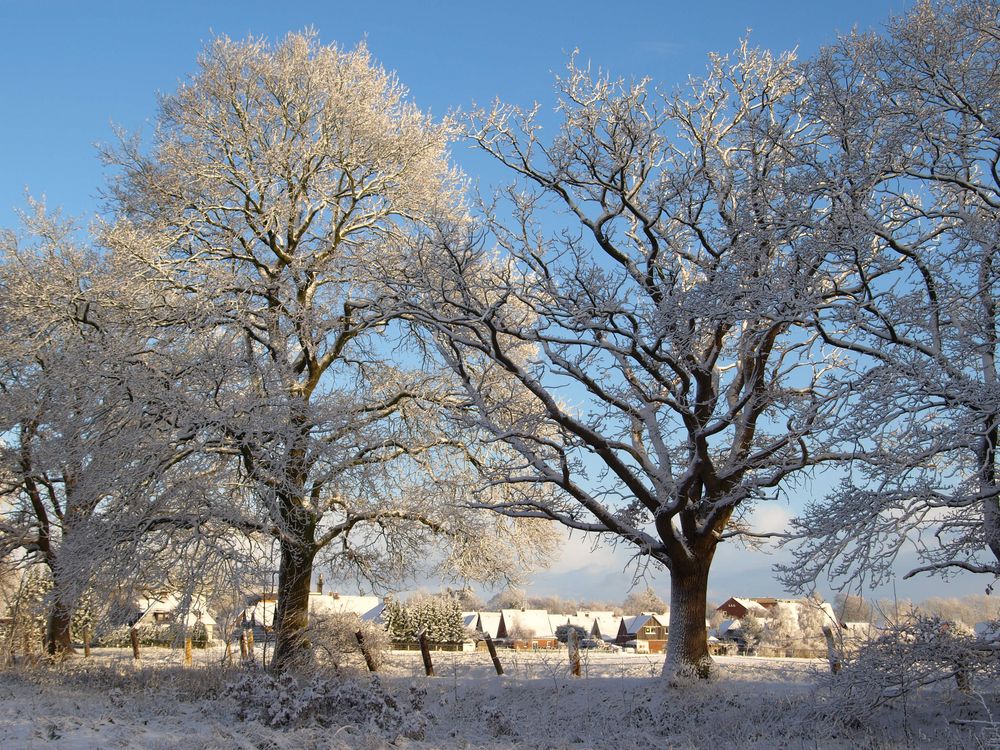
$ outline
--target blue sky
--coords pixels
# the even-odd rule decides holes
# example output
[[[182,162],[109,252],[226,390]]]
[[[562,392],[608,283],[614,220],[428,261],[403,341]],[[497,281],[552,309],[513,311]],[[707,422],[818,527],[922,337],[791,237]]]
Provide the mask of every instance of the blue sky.
[[[90,216],[99,209],[98,194],[103,175],[94,144],[112,140],[111,122],[132,130],[147,127],[156,113],[156,92],[169,92],[194,68],[197,53],[213,35],[277,37],[312,26],[324,41],[351,47],[364,38],[377,61],[397,73],[418,104],[436,115],[499,98],[518,103],[552,103],[552,74],[561,70],[571,50],[619,76],[647,76],[669,89],[704,71],[708,51],[730,51],[750,28],[752,43],[777,51],[795,48],[806,57],[839,32],[880,27],[890,14],[903,12],[912,3],[905,0],[842,0],[825,4],[785,0],[697,3],[674,1],[601,3],[582,0],[571,3],[515,2],[484,4],[452,2],[382,2],[375,4],[300,1],[283,7],[277,2],[139,2],[28,0],[0,0],[0,28],[5,32],[0,51],[0,96],[4,113],[0,120],[0,226],[15,225],[15,209],[24,206],[25,189],[74,215]],[[631,582],[626,555],[603,550],[591,554],[587,542],[572,542],[552,570],[533,576],[531,591],[620,599]],[[736,592],[747,595],[781,595],[770,573],[773,557],[724,548],[716,557],[710,590],[718,601]],[[912,598],[980,592],[987,581],[969,576],[946,584],[933,580],[897,584],[897,595]],[[461,167],[487,184],[496,177],[469,148],[456,144],[453,154]],[[759,525],[781,525],[794,508],[779,505],[765,511]],[[665,596],[668,577],[661,573],[651,581]]]

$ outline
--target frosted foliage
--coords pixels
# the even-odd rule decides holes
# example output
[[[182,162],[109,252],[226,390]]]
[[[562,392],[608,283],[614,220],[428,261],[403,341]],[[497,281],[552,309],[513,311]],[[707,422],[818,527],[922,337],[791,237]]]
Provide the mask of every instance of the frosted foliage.
[[[104,156],[115,171],[111,190],[118,216],[103,238],[115,251],[148,269],[178,312],[176,326],[212,346],[200,382],[185,394],[184,410],[212,440],[212,450],[229,458],[234,480],[249,501],[232,513],[237,524],[277,540],[280,550],[277,662],[286,657],[285,638],[306,624],[304,591],[314,565],[324,565],[337,575],[381,587],[435,566],[445,575],[496,579],[530,567],[548,552],[544,533],[470,512],[478,471],[468,460],[475,435],[445,423],[442,410],[454,397],[451,375],[429,367],[386,290],[393,277],[405,273],[409,244],[431,226],[462,221],[459,178],[446,159],[452,123],[435,123],[415,107],[395,77],[374,64],[364,46],[348,51],[320,44],[313,33],[290,35],[277,45],[217,38],[201,55],[197,72],[173,94],[164,96],[151,145],[126,137]]]
[[[462,614],[458,601],[453,597],[445,595],[415,597],[404,605],[396,601],[390,602],[385,615],[386,627],[394,641],[402,642],[415,641],[422,631],[431,643],[459,643],[465,640],[466,636]]]
[[[666,604],[663,600],[653,589],[646,587],[645,589],[631,592],[623,601],[621,605],[622,611],[628,614],[636,614],[646,612],[661,613],[666,612],[668,608]]]
[[[829,130],[828,179],[845,188],[832,207],[825,240],[839,250],[831,258],[839,273],[837,289],[816,317],[825,340],[851,354],[851,367],[842,377],[855,394],[837,429],[842,438],[856,445],[857,460],[842,483],[827,498],[811,503],[794,523],[797,540],[796,560],[782,574],[790,585],[806,588],[827,574],[843,585],[877,584],[887,580],[901,551],[913,545],[918,558],[909,573],[949,574],[962,570],[996,576],[1000,571],[1000,487],[997,482],[1000,393],[997,367],[1000,278],[996,227],[1000,224],[1000,130],[997,107],[1000,7],[994,2],[921,3],[891,23],[886,37],[847,36],[806,67],[815,113]]]
[[[302,632],[301,637],[310,643],[317,655],[317,660],[321,668],[331,665],[338,669],[346,668],[349,664],[359,668],[364,664],[367,670],[367,660],[362,661],[363,653],[356,634],[361,633],[365,649],[376,670],[385,664],[391,644],[387,629],[379,622],[365,621],[353,613],[339,613],[324,616],[311,615],[309,626]]]
[[[971,631],[960,624],[918,614],[911,614],[881,630],[878,636],[861,647],[856,654],[847,659],[840,673],[824,675],[819,686],[829,692],[819,710],[854,719],[867,718],[882,706],[909,699],[919,690],[951,680],[960,691],[970,692],[975,686],[975,679],[995,679],[1000,673],[1000,662],[996,644],[976,638]],[[995,621],[991,626],[995,631],[997,625]]]
[[[810,160],[818,135],[799,113],[802,78],[791,55],[774,55],[743,45],[730,56],[711,56],[706,76],[675,96],[664,96],[647,82],[615,81],[572,60],[557,82],[559,123],[553,136],[544,138],[537,112],[503,104],[471,115],[467,133],[483,150],[516,173],[518,180],[481,208],[479,235],[463,226],[445,227],[415,248],[413,276],[397,286],[417,317],[435,336],[439,355],[459,378],[467,398],[454,413],[459,424],[483,433],[505,449],[491,469],[495,484],[549,487],[551,494],[484,498],[480,504],[510,516],[551,520],[632,548],[640,567],[652,561],[693,588],[684,607],[671,607],[671,631],[692,630],[682,658],[706,663],[704,598],[710,560],[720,539],[745,536],[745,515],[752,504],[772,498],[800,470],[839,457],[823,435],[834,420],[839,393],[828,379],[836,358],[805,324],[833,282],[823,270],[825,248],[812,239],[824,213],[811,193],[817,174]]]
[[[239,701],[241,719],[253,719],[272,727],[317,723],[322,726],[342,727],[348,725],[371,728],[413,739],[422,739],[425,720],[421,712],[425,690],[414,685],[410,692],[408,705],[402,704],[383,688],[377,675],[366,680],[318,676],[308,681],[301,680],[289,674],[275,676],[268,672],[256,670],[243,673],[225,689],[227,693]]]
[[[83,244],[76,226],[33,201],[18,231],[0,235],[0,321],[6,342],[0,357],[0,485],[0,554],[45,566],[54,587],[47,601],[49,650],[68,650],[72,613],[88,590],[101,592],[93,600],[102,604],[149,576],[161,586],[171,584],[167,571],[176,570],[177,553],[190,542],[194,552],[219,529],[204,525],[197,540],[174,538],[175,548],[164,554],[169,529],[191,531],[226,492],[224,487],[206,487],[205,480],[220,464],[210,453],[193,460],[202,436],[176,418],[174,398],[187,362],[187,349],[159,327],[159,315],[150,308],[157,300],[141,270],[123,259]],[[206,570],[214,566],[203,556],[195,565]],[[151,351],[154,339],[160,351]]]

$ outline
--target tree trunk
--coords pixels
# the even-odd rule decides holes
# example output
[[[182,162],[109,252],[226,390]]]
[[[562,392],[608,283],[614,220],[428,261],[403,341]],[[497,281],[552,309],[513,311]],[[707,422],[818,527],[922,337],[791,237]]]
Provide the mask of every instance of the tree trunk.
[[[75,653],[72,643],[71,631],[72,609],[60,603],[57,598],[48,615],[46,624],[45,643],[46,651],[49,655],[59,657]]]
[[[309,596],[314,557],[317,551],[313,545],[294,545],[282,540],[281,547],[281,558],[278,581],[278,601],[275,617],[276,644],[270,667],[276,671],[283,671],[296,664],[308,659],[310,645],[302,635],[308,624]]]
[[[664,676],[670,679],[697,677],[705,679],[711,677],[714,670],[714,662],[709,654],[707,642],[706,614],[709,561],[701,561],[701,563],[683,567],[677,566],[671,572],[671,604],[666,658],[663,671]]]

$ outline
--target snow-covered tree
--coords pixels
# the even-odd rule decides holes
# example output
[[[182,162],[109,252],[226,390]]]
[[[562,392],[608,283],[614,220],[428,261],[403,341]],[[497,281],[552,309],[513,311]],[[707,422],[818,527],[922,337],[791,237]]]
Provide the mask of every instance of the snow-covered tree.
[[[419,368],[419,351],[407,353],[405,332],[394,322],[399,312],[384,305],[382,273],[404,263],[396,248],[425,225],[461,219],[458,179],[445,158],[451,124],[436,124],[415,107],[394,77],[375,65],[363,45],[349,52],[320,44],[313,33],[291,35],[273,47],[262,41],[217,39],[201,55],[197,73],[162,101],[151,148],[127,138],[105,154],[116,175],[109,191],[118,220],[105,239],[116,252],[132,255],[161,281],[165,294],[184,308],[177,323],[211,343],[215,381],[185,396],[191,411],[214,436],[215,449],[238,461],[238,478],[253,499],[251,521],[280,547],[274,666],[280,670],[301,653],[313,566],[321,562],[379,585],[431,560],[450,573],[497,579],[531,564],[539,531],[462,511],[455,502],[465,491],[464,444],[437,417],[452,388],[447,378]],[[449,539],[452,545],[427,546],[432,538]]]
[[[578,625],[568,624],[564,624],[556,627],[554,633],[557,640],[562,643],[568,643],[570,636],[570,632],[575,632],[575,638],[578,642],[589,637],[589,634],[586,629]]]
[[[797,110],[803,79],[789,56],[775,56],[743,46],[731,57],[713,56],[707,76],[684,94],[661,96],[644,81],[628,85],[572,64],[558,83],[560,123],[553,137],[543,138],[538,106],[527,111],[501,104],[475,117],[469,128],[474,141],[518,177],[515,184],[483,212],[482,243],[459,227],[417,248],[410,297],[416,315],[435,333],[442,355],[464,383],[468,400],[464,421],[513,451],[494,481],[556,488],[552,499],[480,503],[512,516],[549,519],[621,544],[669,569],[671,578],[670,635],[665,671],[710,674],[712,662],[706,647],[706,582],[719,541],[743,532],[750,507],[774,496],[799,470],[834,457],[816,437],[833,415],[833,393],[823,385],[831,362],[807,326],[829,283],[822,272],[824,250],[811,239],[823,208],[810,194],[817,178],[809,159],[817,143]],[[507,376],[502,388],[481,375],[484,361]]]
[[[48,596],[47,649],[52,653],[70,651],[73,609],[88,589],[104,602],[128,595],[145,582],[157,587],[169,586],[176,577],[188,584],[212,567],[202,552],[214,531],[208,523],[214,496],[225,496],[218,458],[201,451],[201,435],[180,417],[172,395],[182,389],[188,353],[165,335],[156,308],[160,301],[147,287],[141,270],[91,245],[76,227],[36,203],[19,232],[6,232],[0,240],[0,321],[7,344],[0,353],[0,493],[4,504],[0,520],[0,544],[5,555],[15,551],[26,566],[39,562],[48,569],[53,588]],[[183,558],[195,569],[175,576]]]
[[[96,251],[79,246],[74,225],[46,212],[42,204],[34,204],[32,213],[24,215],[22,233],[5,232],[0,240],[0,316],[5,343],[0,358],[0,497],[4,503],[0,524],[0,541],[3,556],[16,552],[26,564],[40,563],[47,571],[49,586],[46,642],[49,653],[71,651],[70,628],[75,602],[93,581],[94,569],[105,557],[111,537],[101,535],[99,519],[105,505],[139,467],[142,460],[135,449],[149,443],[136,437],[140,428],[129,400],[131,357],[143,346],[102,303],[114,274]]]
[[[446,595],[417,595],[404,604],[394,600],[387,605],[384,617],[386,628],[393,640],[401,642],[413,641],[422,630],[430,642],[438,643],[458,643],[464,641],[466,634],[459,602],[454,597]]]
[[[872,604],[860,596],[839,591],[834,598],[833,609],[841,622],[874,622],[875,610]]]
[[[853,408],[842,415],[841,436],[858,446],[858,459],[839,488],[795,519],[796,560],[783,571],[787,582],[807,589],[826,574],[843,585],[876,584],[890,576],[901,553],[916,553],[907,575],[964,571],[1000,575],[1000,491],[997,448],[1000,431],[1000,372],[997,367],[1000,284],[1000,172],[1000,122],[996,100],[1000,85],[1000,6],[995,2],[921,2],[890,23],[887,35],[847,36],[808,66],[811,106],[828,134],[827,183],[834,186],[827,240],[838,256],[838,281],[816,321],[824,339],[855,357],[850,384],[855,393]]]
[[[621,608],[623,612],[631,614],[646,612],[662,613],[667,610],[667,605],[652,588],[646,587],[644,590],[631,592],[621,603]]]
[[[410,610],[400,601],[394,599],[388,602],[383,612],[383,618],[386,629],[393,641],[402,642],[410,640],[417,629],[412,621]]]

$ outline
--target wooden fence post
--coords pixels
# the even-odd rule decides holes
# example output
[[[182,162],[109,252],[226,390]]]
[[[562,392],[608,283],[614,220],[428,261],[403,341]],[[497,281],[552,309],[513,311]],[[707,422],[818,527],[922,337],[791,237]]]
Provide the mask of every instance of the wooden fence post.
[[[193,645],[191,635],[185,635],[184,644],[184,666],[192,666],[193,662]]]
[[[254,639],[253,630],[251,629],[246,631],[246,636],[248,659],[253,660],[254,658]]]
[[[429,644],[427,639],[425,630],[421,630],[418,635],[418,639],[422,656],[426,676],[430,677],[434,676],[434,672],[429,648]]]
[[[823,625],[822,630],[827,644],[828,660],[832,674],[838,674],[841,670],[842,666],[842,662],[840,654],[836,644],[833,632],[832,627],[828,625]]]
[[[133,655],[133,659],[137,662],[140,658],[140,649],[138,636],[134,627],[129,630],[130,635],[130,639]]]
[[[377,672],[377,666],[366,642],[362,631],[359,630],[355,633],[358,644],[367,666],[370,672]]]
[[[84,627],[82,634],[84,650],[84,654],[85,658],[89,658],[91,655],[90,636],[90,632],[88,627]]]
[[[494,642],[489,634],[485,634],[485,639],[489,653],[496,671],[497,675],[503,675],[504,671],[498,656]]]
[[[570,672],[573,677],[581,677],[581,658],[577,632],[574,627],[570,627],[567,636],[567,643],[570,666]]]
[[[247,660],[248,656],[247,640],[246,631],[242,630],[240,634],[239,644],[240,646],[241,662],[245,662]]]

